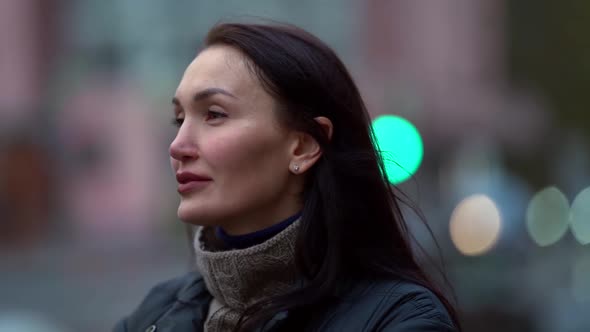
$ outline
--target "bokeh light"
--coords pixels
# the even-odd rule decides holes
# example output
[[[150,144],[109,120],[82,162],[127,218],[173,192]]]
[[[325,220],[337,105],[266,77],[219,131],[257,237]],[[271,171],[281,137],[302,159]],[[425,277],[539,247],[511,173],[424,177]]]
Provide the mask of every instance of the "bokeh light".
[[[422,139],[419,132],[414,125],[407,120],[398,116],[388,115],[384,115],[376,118],[372,124],[372,129],[375,135],[377,148],[384,160],[387,178],[393,184],[398,184],[410,178],[418,169],[422,161],[423,155],[423,146]]]
[[[532,239],[540,246],[547,246],[556,242],[561,239],[568,229],[569,217],[569,204],[567,199],[563,193],[554,186],[543,189],[535,194],[529,203],[526,213],[526,223],[527,229]]]
[[[63,326],[59,326],[54,322],[43,315],[30,312],[16,312],[4,312],[0,313],[0,331],[5,332],[63,332],[70,331],[63,328]]]
[[[456,248],[462,253],[469,256],[480,255],[490,250],[495,244],[499,237],[501,226],[501,216],[499,210],[493,200],[486,195],[478,194],[467,197],[457,205],[452,214],[450,224],[450,232],[451,238]]]
[[[580,192],[573,201],[570,212],[570,222],[572,232],[577,240],[582,244],[585,245],[590,243],[590,186]]]
[[[572,294],[575,300],[579,302],[590,302],[590,254],[586,254],[580,256],[576,261],[573,267],[572,276],[572,284],[571,288]]]

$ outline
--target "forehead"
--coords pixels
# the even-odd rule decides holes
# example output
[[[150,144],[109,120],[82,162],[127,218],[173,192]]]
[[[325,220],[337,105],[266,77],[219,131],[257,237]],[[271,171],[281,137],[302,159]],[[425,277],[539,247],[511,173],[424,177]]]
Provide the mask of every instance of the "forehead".
[[[224,89],[237,96],[242,95],[250,95],[253,93],[260,92],[261,87],[258,81],[250,71],[245,56],[238,50],[229,46],[220,45],[218,46],[212,46],[202,51],[190,64],[185,71],[182,79],[177,90],[177,95],[191,94],[197,91],[212,87]]]

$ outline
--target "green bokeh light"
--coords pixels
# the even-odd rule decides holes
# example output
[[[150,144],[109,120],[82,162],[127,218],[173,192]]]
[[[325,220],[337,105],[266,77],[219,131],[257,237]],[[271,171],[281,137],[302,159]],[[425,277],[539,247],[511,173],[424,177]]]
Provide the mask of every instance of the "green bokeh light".
[[[590,244],[590,186],[579,193],[573,201],[570,212],[571,224],[571,229],[576,239],[583,245]]]
[[[561,239],[567,231],[569,224],[569,216],[570,208],[569,203],[566,197],[558,188],[552,186],[544,189],[538,192],[534,195],[529,203],[526,213],[526,224],[528,232],[534,241],[540,246],[547,246],[555,243]]]
[[[376,139],[377,150],[380,152],[385,164],[385,170],[389,181],[393,184],[398,184],[407,180],[417,171],[422,161],[423,155],[423,144],[420,134],[414,125],[408,121],[400,117],[391,115],[385,115],[376,118],[372,124],[372,129],[375,135]]]

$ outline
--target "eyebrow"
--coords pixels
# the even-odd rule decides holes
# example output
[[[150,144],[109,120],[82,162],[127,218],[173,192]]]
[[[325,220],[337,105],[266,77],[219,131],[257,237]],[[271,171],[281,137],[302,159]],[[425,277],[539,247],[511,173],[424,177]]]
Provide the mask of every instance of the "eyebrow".
[[[211,88],[207,88],[198,92],[194,94],[193,99],[194,103],[211,97],[217,94],[221,94],[227,96],[237,99],[237,97],[229,92],[221,88],[217,88],[213,87]],[[177,105],[175,106],[180,106],[180,102],[178,98],[174,97],[172,100],[172,104]]]

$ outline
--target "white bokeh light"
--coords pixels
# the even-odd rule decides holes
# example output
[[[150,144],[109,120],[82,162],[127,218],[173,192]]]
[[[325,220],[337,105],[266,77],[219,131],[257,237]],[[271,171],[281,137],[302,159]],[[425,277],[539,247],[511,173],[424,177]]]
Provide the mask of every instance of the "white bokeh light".
[[[500,233],[501,225],[501,218],[499,210],[493,200],[485,195],[479,194],[467,197],[457,205],[452,214],[450,224],[450,232],[451,238],[455,246],[461,253],[471,256],[479,255],[483,254],[491,249],[497,241]]]

